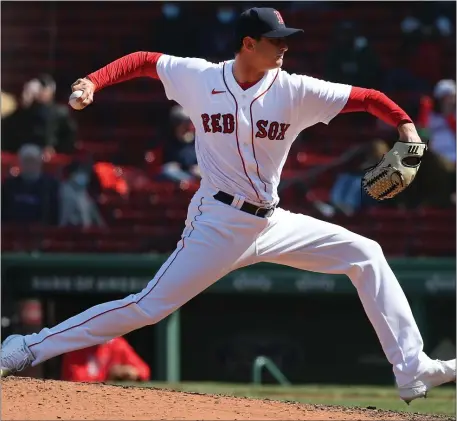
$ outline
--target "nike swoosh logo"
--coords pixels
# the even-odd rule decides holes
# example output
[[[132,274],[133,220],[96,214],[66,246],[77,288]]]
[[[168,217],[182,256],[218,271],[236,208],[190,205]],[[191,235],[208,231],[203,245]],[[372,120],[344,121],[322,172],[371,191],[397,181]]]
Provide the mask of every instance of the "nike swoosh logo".
[[[214,95],[217,94],[225,93],[227,91],[218,91],[214,89],[213,89],[211,93]]]

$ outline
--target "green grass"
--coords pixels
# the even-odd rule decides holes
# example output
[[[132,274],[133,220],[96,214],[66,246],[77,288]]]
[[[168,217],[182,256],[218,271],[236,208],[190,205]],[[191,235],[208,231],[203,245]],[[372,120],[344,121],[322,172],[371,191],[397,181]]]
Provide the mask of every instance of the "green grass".
[[[409,406],[399,399],[395,387],[351,386],[307,385],[288,386],[266,385],[259,386],[243,384],[205,383],[193,383],[189,382],[176,384],[154,382],[140,385],[144,387],[152,387],[190,392],[258,398],[317,404],[365,407],[371,406],[380,409],[419,413],[451,415],[455,417],[456,409],[456,394],[455,387],[449,386],[444,386],[433,389],[429,394],[427,399],[414,400]]]

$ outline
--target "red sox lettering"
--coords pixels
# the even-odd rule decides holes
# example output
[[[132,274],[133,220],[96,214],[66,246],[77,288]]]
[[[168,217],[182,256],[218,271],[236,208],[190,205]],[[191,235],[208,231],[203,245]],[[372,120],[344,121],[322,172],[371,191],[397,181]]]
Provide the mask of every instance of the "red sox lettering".
[[[269,124],[268,120],[260,120],[255,124],[258,130],[255,137],[259,138],[263,138],[267,137],[271,140],[284,140],[287,131],[291,124],[280,123],[273,121]]]
[[[207,114],[201,114],[202,121],[205,133],[220,133],[229,134],[234,132],[235,126],[235,117],[231,114],[212,114],[211,116]]]
[[[219,113],[210,115],[205,113],[201,115],[203,127],[206,133],[219,133],[230,134],[234,132],[235,128],[235,117],[231,114],[223,114]],[[279,123],[276,121],[269,122],[268,120],[258,120],[255,125],[257,131],[255,137],[262,139],[267,137],[271,140],[284,140],[286,133],[290,126],[288,123]]]

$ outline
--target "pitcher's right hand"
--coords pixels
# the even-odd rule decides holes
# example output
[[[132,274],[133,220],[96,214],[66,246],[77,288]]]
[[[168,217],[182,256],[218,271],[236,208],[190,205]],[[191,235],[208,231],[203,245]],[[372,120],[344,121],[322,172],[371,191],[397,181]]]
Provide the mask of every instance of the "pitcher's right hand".
[[[95,90],[95,85],[90,79],[86,78],[78,78],[71,86],[73,92],[80,90],[84,93],[76,100],[83,105],[83,109],[89,105],[93,102],[93,98]]]

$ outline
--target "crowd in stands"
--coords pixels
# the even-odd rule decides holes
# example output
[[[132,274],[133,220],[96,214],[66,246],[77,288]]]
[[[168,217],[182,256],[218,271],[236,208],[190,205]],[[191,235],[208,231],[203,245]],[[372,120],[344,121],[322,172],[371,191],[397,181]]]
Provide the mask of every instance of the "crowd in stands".
[[[344,116],[323,130],[318,128],[319,137],[326,137],[322,151],[311,139],[314,128],[298,137],[284,171],[280,192],[282,205],[296,211],[315,212],[317,216],[331,220],[339,216],[356,218],[359,213],[374,208],[419,209],[417,208],[455,209],[456,103],[455,67],[449,68],[445,51],[455,51],[455,2],[415,2],[397,10],[403,13],[395,29],[401,35],[390,53],[380,53],[361,17],[337,20],[330,42],[316,47],[322,66],[318,68],[310,47],[308,55],[295,52],[292,44],[285,61],[285,69],[338,82],[381,90],[398,102],[413,118],[423,139],[430,144],[417,178],[410,188],[396,199],[381,205],[367,197],[361,189],[361,178],[365,169],[375,164],[396,140],[396,130],[364,115]],[[68,96],[69,87],[59,86],[60,74],[44,74],[22,81],[22,91],[17,95],[2,91],[2,222],[9,225],[33,223],[59,227],[98,227],[109,231],[118,216],[130,221],[146,223],[139,215],[151,213],[148,207],[165,200],[164,192],[169,190],[170,200],[180,210],[168,209],[167,218],[155,222],[165,225],[185,214],[188,195],[198,187],[199,173],[195,151],[195,129],[184,109],[175,104],[152,123],[142,138],[141,157],[134,155],[130,133],[135,123],[128,127],[115,127],[124,130],[123,141],[109,153],[112,143],[101,141],[89,148],[81,147],[86,133],[76,113],[56,99],[56,91],[63,91],[62,99]],[[208,3],[196,22],[188,17],[192,4],[163,2],[154,7],[154,24],[149,31],[153,41],[126,36],[122,47],[125,53],[144,49],[185,56],[193,55],[219,61],[233,57],[231,25],[239,12],[250,5],[245,3]],[[270,5],[294,16],[314,15],[323,19],[333,13],[345,13],[346,4],[337,2],[286,2]],[[113,125],[118,125],[116,117],[109,116],[99,122],[106,133],[114,133]],[[143,192],[153,192],[157,195],[148,202],[134,195]],[[317,36],[300,40],[302,44],[317,45]],[[110,214],[104,212],[107,202],[117,204]],[[204,31],[196,31],[195,25],[203,22]],[[89,61],[85,71],[95,70]],[[181,193],[185,200],[177,199]]]
[[[103,182],[110,188],[121,193],[129,192],[125,183],[110,185],[110,177],[104,171],[112,172],[113,166],[94,162],[86,157],[73,156],[70,162],[62,168],[61,175],[50,174],[43,171],[43,163],[58,152],[73,150],[76,133],[76,125],[67,107],[53,102],[55,84],[48,74],[24,84],[22,107],[5,119],[7,124],[2,128],[7,140],[4,151],[17,151],[18,165],[2,182],[2,219],[3,223],[20,224],[31,223],[65,227],[66,226],[86,228],[96,226],[102,227],[106,225],[98,209],[96,202],[101,192]],[[158,138],[152,138],[148,145],[150,149],[163,148],[162,167],[154,179],[171,181],[181,186],[188,186],[191,182],[196,187],[200,178],[195,149],[195,129],[189,117],[181,106],[176,105],[171,109],[169,120],[159,133]],[[64,136],[59,130],[65,126]]]

